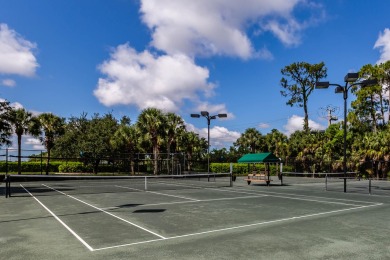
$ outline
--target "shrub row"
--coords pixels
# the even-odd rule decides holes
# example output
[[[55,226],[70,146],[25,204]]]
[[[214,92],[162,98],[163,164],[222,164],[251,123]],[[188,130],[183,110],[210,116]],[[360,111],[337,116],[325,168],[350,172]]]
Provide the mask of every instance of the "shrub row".
[[[22,162],[21,165],[21,171],[24,172],[44,172],[46,168],[46,164],[45,163],[37,162]],[[8,162],[8,172],[18,172],[18,163],[16,162]],[[58,169],[61,164],[61,162],[51,162],[49,166],[49,171],[52,172],[58,172]],[[0,172],[6,172],[6,162],[2,161],[0,163]]]

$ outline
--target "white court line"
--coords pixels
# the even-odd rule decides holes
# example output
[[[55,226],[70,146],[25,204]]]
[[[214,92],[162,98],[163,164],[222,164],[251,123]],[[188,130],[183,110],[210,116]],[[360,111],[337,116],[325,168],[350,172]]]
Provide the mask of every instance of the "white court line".
[[[76,233],[68,226],[58,217],[49,209],[39,200],[27,190],[24,186],[20,184],[21,187],[32,197],[45,209],[59,222],[74,236],[86,247],[91,251],[94,251],[94,249],[87,243]]]
[[[233,200],[240,199],[253,198],[266,197],[269,195],[254,195],[252,196],[247,196],[228,198],[224,198],[210,199],[204,200],[190,201],[172,202],[163,203],[149,204],[139,205],[140,207],[155,206],[163,205],[182,204],[192,203],[205,202],[214,201]]]
[[[116,248],[136,245],[150,243],[158,241],[175,239],[193,236],[208,234],[226,231],[237,229],[241,229],[250,227],[263,225],[288,221],[325,215],[336,213],[366,208],[370,207],[383,205],[383,203],[376,203],[378,204],[368,205],[362,206],[344,209],[330,211],[299,216],[295,217],[286,218],[275,220],[261,222],[231,227],[213,230],[201,232],[182,235],[170,237],[166,237],[165,239],[157,239],[151,240],[132,243],[113,246],[100,248],[93,250],[98,251]]]
[[[192,184],[187,183],[184,181],[186,185],[179,183],[181,182],[173,183],[166,182],[160,181],[156,182],[153,183],[155,183],[162,184],[170,186],[174,186],[185,187],[191,188],[204,189],[215,188],[215,186],[209,187],[208,187],[204,185],[203,186],[199,183],[198,185]],[[227,186],[221,186],[221,188],[225,187]],[[228,184],[223,182],[222,181],[223,184]],[[203,181],[205,184],[206,182],[207,181]],[[212,182],[207,182],[208,183],[214,183]],[[216,183],[221,183],[220,181]],[[194,182],[196,182],[195,180]]]
[[[222,192],[228,192],[246,194],[259,194],[257,193],[267,194],[268,196],[275,197],[290,199],[309,201],[324,203],[335,204],[346,205],[357,206],[361,206],[355,204],[340,202],[336,202],[339,201],[343,201],[360,203],[369,204],[373,204],[373,202],[360,201],[344,199],[340,199],[324,197],[314,196],[300,195],[298,194],[269,192],[268,191],[264,192],[259,192],[254,190],[250,191],[245,190],[233,190],[223,189],[225,190],[217,189],[212,189],[214,190]],[[327,201],[310,199],[306,199],[306,198],[311,198],[328,199],[337,200],[335,201]],[[288,197],[285,195],[295,196],[297,197]],[[303,198],[298,198],[300,197],[305,197]],[[274,195],[274,194],[278,194],[279,195]]]
[[[172,197],[183,199],[194,201],[199,201],[199,200],[186,197],[182,196],[173,195],[156,192],[150,191],[145,191],[145,192],[161,195]],[[143,190],[132,188],[124,186],[115,185],[116,187],[132,190],[143,191]]]
[[[165,239],[165,237],[154,232],[136,224],[122,218],[104,210],[93,205],[83,201],[77,198],[60,191],[53,188],[47,185],[43,184],[42,185],[44,186],[60,193],[71,198],[89,206],[98,210],[109,215],[127,223],[145,231],[154,235],[161,238],[161,239]]]
[[[139,207],[143,207],[156,206],[165,205],[184,204],[192,203],[207,202],[214,201],[233,200],[240,199],[253,198],[266,197],[269,195],[255,195],[251,196],[234,197],[224,198],[210,199],[204,200],[186,201],[170,202],[156,203],[152,204],[148,204],[136,205]],[[113,206],[113,207],[102,208],[105,210],[110,210],[119,209],[120,207]]]

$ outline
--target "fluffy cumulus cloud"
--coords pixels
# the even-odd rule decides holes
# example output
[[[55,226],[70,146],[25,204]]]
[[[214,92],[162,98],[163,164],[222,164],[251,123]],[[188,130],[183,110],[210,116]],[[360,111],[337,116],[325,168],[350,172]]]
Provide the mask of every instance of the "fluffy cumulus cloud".
[[[198,102],[197,107],[194,111],[207,111],[211,114],[209,115],[214,115],[218,114],[223,113],[227,114],[227,118],[228,120],[236,118],[235,117],[233,113],[231,113],[227,112],[227,109],[225,104],[211,104],[207,102]],[[225,119],[220,119],[223,120],[227,120]]]
[[[219,148],[226,147],[227,144],[231,145],[231,143],[235,142],[239,138],[241,134],[240,133],[235,131],[231,131],[224,127],[216,126],[215,126],[210,129],[210,142],[211,146]]]
[[[208,96],[212,95],[215,85],[207,82],[209,75],[209,71],[205,68],[195,65],[193,59],[181,54],[156,56],[148,51],[144,51],[139,53],[127,44],[119,46],[112,51],[110,59],[104,62],[99,66],[99,70],[106,76],[99,79],[97,88],[95,89],[94,94],[100,102],[107,106],[120,104],[125,105],[135,105],[141,109],[149,107],[153,107],[168,111],[177,112],[182,103],[185,99],[196,101],[201,94]]]
[[[44,144],[43,146],[42,143],[39,139],[29,136],[26,138],[26,142],[25,140],[24,145],[28,146],[35,150],[45,150]]]
[[[37,60],[33,53],[33,51],[37,45],[25,39],[21,36],[15,31],[11,29],[5,24],[0,24],[0,74],[14,74],[24,76],[33,76],[38,66]]]
[[[138,52],[127,44],[116,47],[112,52],[110,58],[100,65],[99,69],[103,76],[99,79],[94,94],[102,104],[107,106],[120,105],[132,105],[142,109],[148,107],[155,107],[168,111],[177,112],[188,100],[194,104],[194,109],[218,113],[227,113],[229,119],[234,118],[233,114],[228,112],[224,104],[215,104],[211,105],[204,101],[214,93],[215,85],[209,82],[209,69],[194,64],[198,56],[209,57],[218,55],[237,57],[243,59],[259,58],[272,59],[273,55],[266,47],[255,47],[267,45],[260,43],[264,34],[270,33],[287,46],[293,46],[300,43],[300,33],[310,25],[310,18],[298,22],[293,13],[299,4],[311,9],[322,9],[318,6],[310,5],[310,0],[275,0],[271,1],[261,0],[217,0],[213,1],[207,0],[186,1],[180,0],[141,0],[140,12],[142,21],[150,30],[151,34],[150,49],[143,52]]]
[[[289,118],[287,124],[283,126],[285,130],[285,134],[289,136],[294,132],[299,130],[303,130],[304,118],[304,117],[293,115],[293,116]],[[313,130],[323,130],[324,128],[323,126],[311,120],[309,120],[309,127]]]
[[[212,55],[222,55],[237,56],[245,59],[253,57],[269,58],[273,55],[266,49],[256,50],[248,36],[248,28],[255,29],[257,37],[265,32],[270,32],[284,44],[288,46],[299,44],[301,31],[310,25],[309,21],[299,23],[292,14],[295,7],[300,3],[304,4],[308,1],[298,0],[287,1],[283,0],[266,1],[252,0],[239,1],[235,0],[212,1],[208,0],[187,1],[179,0],[141,0],[142,21],[152,30],[152,46],[169,54],[184,53],[191,56],[201,55],[205,56]],[[307,4],[308,9],[314,6]]]
[[[382,34],[381,32],[374,46],[374,48],[376,48],[380,49],[381,54],[380,58],[377,63],[383,63],[390,60],[390,29],[388,28],[386,28]]]
[[[211,148],[217,148],[219,149],[225,147],[229,147],[234,142],[241,136],[241,133],[240,133],[236,131],[231,131],[224,127],[216,126],[212,126],[210,129],[210,140]],[[207,141],[208,135],[208,131],[207,127],[205,128],[197,128],[192,124],[186,122],[186,129],[189,131],[194,132],[199,134],[199,136],[205,138]]]

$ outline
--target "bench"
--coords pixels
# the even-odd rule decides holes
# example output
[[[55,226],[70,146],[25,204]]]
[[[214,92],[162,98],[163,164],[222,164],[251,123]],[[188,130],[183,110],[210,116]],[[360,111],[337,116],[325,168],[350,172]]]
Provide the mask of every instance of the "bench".
[[[268,175],[263,173],[254,173],[252,174],[248,174],[247,178],[244,179],[245,182],[246,180],[249,186],[252,182],[254,182],[258,183],[265,182],[269,187],[269,185],[272,180],[268,178]]]

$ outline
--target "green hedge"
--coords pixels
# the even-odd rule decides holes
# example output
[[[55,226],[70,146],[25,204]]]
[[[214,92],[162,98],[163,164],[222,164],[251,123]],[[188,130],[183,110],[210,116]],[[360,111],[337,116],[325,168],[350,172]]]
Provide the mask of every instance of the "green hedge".
[[[59,172],[64,173],[76,173],[91,172],[93,171],[92,166],[88,165],[84,165],[83,163],[79,162],[65,162],[67,163],[62,163],[59,167]]]
[[[41,162],[22,162],[21,165],[21,172],[44,172],[46,168],[46,165],[44,161],[41,165]],[[8,172],[13,173],[19,172],[18,171],[18,162],[8,162]],[[49,171],[52,172],[58,172],[58,169],[61,164],[61,162],[51,162],[49,166]],[[0,163],[0,172],[6,172],[6,162],[2,161]]]

